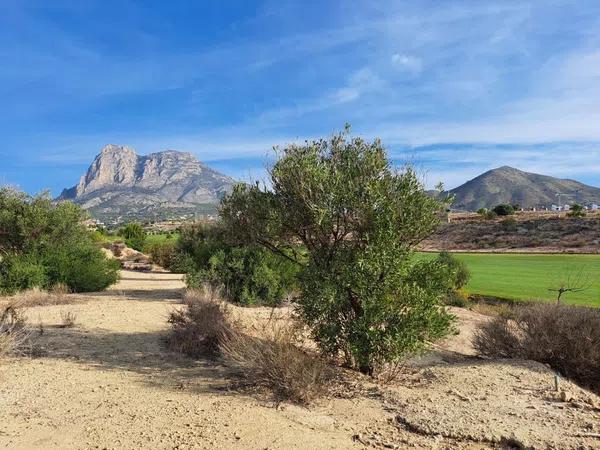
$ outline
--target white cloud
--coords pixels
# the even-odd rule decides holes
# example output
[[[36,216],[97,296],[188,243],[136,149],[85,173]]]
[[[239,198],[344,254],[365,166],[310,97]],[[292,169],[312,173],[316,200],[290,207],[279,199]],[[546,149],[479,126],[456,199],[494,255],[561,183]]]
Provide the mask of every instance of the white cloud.
[[[391,58],[391,62],[394,67],[399,70],[405,72],[415,75],[421,73],[422,69],[422,62],[419,58],[409,55],[402,54],[398,53],[394,53]]]

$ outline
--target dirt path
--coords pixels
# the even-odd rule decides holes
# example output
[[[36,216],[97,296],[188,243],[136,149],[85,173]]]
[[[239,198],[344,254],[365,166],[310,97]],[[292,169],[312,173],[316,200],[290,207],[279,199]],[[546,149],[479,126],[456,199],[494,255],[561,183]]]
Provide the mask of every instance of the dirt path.
[[[135,448],[172,449],[176,448],[273,449],[305,448],[318,449],[363,448],[495,448],[497,442],[510,437],[544,448],[600,448],[600,440],[590,436],[599,432],[600,414],[598,397],[565,382],[573,401],[564,403],[551,396],[552,373],[538,364],[483,361],[470,356],[469,334],[484,316],[459,309],[463,332],[444,343],[435,352],[414,362],[400,384],[383,388],[366,383],[359,388],[361,394],[325,400],[311,409],[272,404],[270,400],[230,390],[223,368],[209,362],[198,362],[169,352],[162,342],[168,330],[166,319],[169,312],[177,307],[183,285],[178,275],[125,272],[119,284],[107,292],[82,296],[82,302],[66,305],[34,307],[26,311],[31,324],[43,323],[43,332],[38,338],[45,354],[35,358],[15,358],[0,362],[0,448],[130,449]],[[76,314],[77,322],[74,328],[59,328],[62,311]]]

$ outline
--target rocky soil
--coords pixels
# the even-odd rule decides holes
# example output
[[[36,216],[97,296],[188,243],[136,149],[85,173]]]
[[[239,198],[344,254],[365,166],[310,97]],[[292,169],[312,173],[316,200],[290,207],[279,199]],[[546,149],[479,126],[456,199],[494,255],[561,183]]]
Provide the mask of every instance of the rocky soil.
[[[600,398],[565,380],[560,381],[561,392],[554,392],[554,374],[547,367],[528,361],[497,361],[476,358],[470,344],[471,333],[486,317],[467,310],[455,310],[461,324],[461,333],[446,340],[430,353],[412,361],[394,384],[380,385],[358,377],[310,408],[273,403],[268,396],[235,390],[225,369],[213,361],[197,361],[169,352],[162,342],[168,330],[167,315],[178,304],[183,284],[177,274],[124,272],[119,284],[107,292],[75,297],[73,304],[28,308],[27,313],[40,347],[41,355],[0,360],[0,448],[130,449],[134,448],[189,449],[394,448],[445,449],[526,448],[585,449],[600,448]],[[76,314],[76,325],[71,328],[60,328],[62,311]],[[268,310],[259,308],[237,311],[247,318],[267,317]]]
[[[600,253],[600,216],[591,213],[582,218],[559,217],[554,213],[542,215],[534,213],[523,212],[513,216],[503,217],[488,221],[475,214],[461,214],[451,215],[451,222],[442,224],[437,231],[421,243],[421,250],[432,251],[504,252],[535,253],[582,253],[595,254]]]

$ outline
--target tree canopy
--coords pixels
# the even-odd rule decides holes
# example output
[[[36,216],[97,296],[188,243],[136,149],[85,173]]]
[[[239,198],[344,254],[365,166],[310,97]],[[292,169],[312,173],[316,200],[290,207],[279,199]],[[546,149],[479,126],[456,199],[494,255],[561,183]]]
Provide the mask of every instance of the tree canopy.
[[[428,342],[447,333],[452,320],[440,303],[442,292],[421,276],[414,276],[412,252],[415,246],[437,227],[446,204],[427,195],[415,172],[410,168],[399,171],[392,166],[380,141],[368,142],[360,138],[350,138],[348,130],[333,137],[278,149],[278,159],[270,170],[270,187],[239,185],[222,202],[221,217],[229,233],[240,241],[259,244],[302,266],[300,278],[299,314],[311,328],[313,336],[324,352],[335,355],[342,354],[348,365],[370,374],[378,364],[397,360],[426,346]]]

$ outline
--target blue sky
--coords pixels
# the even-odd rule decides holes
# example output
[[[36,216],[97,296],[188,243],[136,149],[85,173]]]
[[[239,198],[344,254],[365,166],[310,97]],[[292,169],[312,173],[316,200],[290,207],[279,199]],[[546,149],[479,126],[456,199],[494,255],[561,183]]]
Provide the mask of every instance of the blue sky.
[[[380,136],[395,161],[415,163],[428,187],[441,180],[451,188],[490,168],[507,165],[561,177],[571,177],[600,187],[600,1],[495,1],[266,1],[52,0],[0,0],[0,128],[0,183],[15,184],[32,193],[48,187],[55,194],[76,183],[98,151],[107,143],[129,145],[144,154],[169,148],[192,152],[209,164],[240,179],[261,177],[271,146],[328,135],[351,122],[354,134],[369,138]]]

